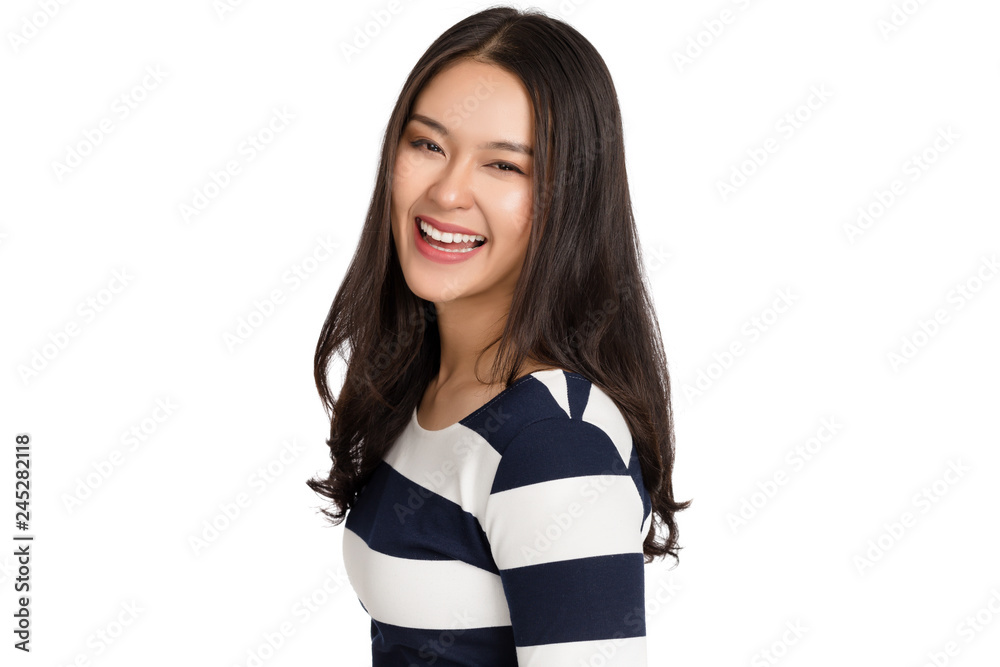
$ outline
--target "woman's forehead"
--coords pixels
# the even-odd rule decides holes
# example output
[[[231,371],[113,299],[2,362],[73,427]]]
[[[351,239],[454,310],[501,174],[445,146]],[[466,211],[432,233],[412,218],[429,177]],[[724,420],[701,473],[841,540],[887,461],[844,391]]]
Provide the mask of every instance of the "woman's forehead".
[[[531,102],[523,83],[513,74],[496,66],[472,61],[460,61],[434,76],[417,96],[407,123],[417,121],[422,126],[454,140],[472,139],[476,142],[505,142],[530,147],[531,143],[533,118]]]

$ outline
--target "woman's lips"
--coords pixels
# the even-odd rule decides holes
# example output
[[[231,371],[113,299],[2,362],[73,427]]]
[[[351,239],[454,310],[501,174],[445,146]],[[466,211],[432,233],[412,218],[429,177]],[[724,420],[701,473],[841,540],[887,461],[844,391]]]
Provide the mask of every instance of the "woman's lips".
[[[484,242],[477,246],[467,250],[461,251],[448,251],[439,249],[433,246],[423,237],[423,233],[419,224],[419,219],[415,218],[413,228],[414,242],[419,253],[428,259],[437,263],[448,264],[460,263],[469,259],[478,254],[487,243]]]

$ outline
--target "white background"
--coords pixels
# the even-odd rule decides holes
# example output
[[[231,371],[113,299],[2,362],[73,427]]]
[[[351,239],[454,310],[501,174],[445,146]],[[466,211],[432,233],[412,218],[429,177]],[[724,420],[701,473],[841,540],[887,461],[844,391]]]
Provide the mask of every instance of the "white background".
[[[382,133],[406,73],[438,34],[486,3],[405,1],[384,27],[371,22],[389,4],[247,0],[221,13],[214,2],[68,2],[47,18],[38,1],[10,0],[1,14],[0,308],[2,324],[2,608],[3,664],[250,665],[261,650],[265,665],[370,665],[369,621],[342,572],[342,527],[327,527],[305,479],[328,468],[327,420],[312,383],[312,358],[320,326],[356,245],[373,186]],[[997,429],[1000,296],[997,192],[999,5],[992,2],[843,1],[567,2],[534,5],[568,21],[594,43],[612,71],[624,116],[630,185],[675,392],[677,448],[674,493],[694,504],[679,516],[682,557],[646,567],[649,665],[770,665],[784,665],[925,664],[988,665],[1000,655],[1000,559]],[[32,653],[24,656],[13,644],[13,443],[18,432],[32,434]],[[242,169],[189,221],[180,213],[231,159]],[[240,145],[267,126],[276,108],[295,116],[251,161]],[[236,347],[224,339],[277,289],[283,301]],[[243,493],[250,503],[199,551],[190,545],[223,510]],[[367,25],[375,35],[349,60],[342,50]],[[53,166],[80,145],[87,154],[68,173]],[[283,626],[293,632],[274,653],[264,640]],[[112,128],[91,151],[86,144],[104,118]],[[270,465],[279,472],[262,486],[257,471]],[[157,400],[177,406],[158,423]],[[857,225],[859,207],[874,211],[870,224]],[[122,440],[132,428],[145,429],[142,441]],[[110,646],[97,639],[99,630],[117,634]],[[122,119],[122,94],[136,107]],[[312,269],[296,284],[290,270]],[[724,198],[719,183],[739,184]]]

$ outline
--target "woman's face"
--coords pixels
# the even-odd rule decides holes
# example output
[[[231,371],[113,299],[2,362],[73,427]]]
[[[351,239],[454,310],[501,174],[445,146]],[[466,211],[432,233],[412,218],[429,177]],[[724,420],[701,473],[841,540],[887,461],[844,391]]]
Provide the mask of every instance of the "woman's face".
[[[418,95],[397,149],[392,188],[391,221],[395,246],[406,282],[415,295],[436,303],[473,298],[510,300],[526,254],[531,221],[533,124],[531,103],[520,79],[494,65],[462,60],[437,74]],[[434,234],[459,232],[484,237],[487,241],[458,242],[456,235],[435,239],[422,233],[421,223],[436,227]]]

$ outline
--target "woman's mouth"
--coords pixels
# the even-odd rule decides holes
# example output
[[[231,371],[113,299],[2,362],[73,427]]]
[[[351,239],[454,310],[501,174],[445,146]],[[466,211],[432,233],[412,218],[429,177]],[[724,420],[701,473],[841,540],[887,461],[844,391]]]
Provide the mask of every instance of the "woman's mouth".
[[[415,217],[415,222],[420,238],[433,248],[442,252],[461,254],[467,253],[485,244],[486,239],[480,235],[473,235],[444,233],[419,217]]]
[[[412,228],[416,250],[426,259],[435,263],[448,265],[465,262],[477,256],[486,243],[485,237],[478,235],[464,235],[446,234],[435,228],[431,224],[416,217]],[[435,240],[434,235],[440,237]]]

